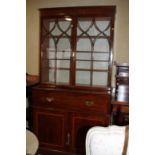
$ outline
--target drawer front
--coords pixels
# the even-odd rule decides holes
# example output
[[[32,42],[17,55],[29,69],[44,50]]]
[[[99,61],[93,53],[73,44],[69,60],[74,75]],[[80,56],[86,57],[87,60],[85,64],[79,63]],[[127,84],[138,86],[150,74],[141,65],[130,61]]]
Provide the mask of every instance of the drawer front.
[[[88,111],[86,110],[96,111],[100,112],[109,113],[110,100],[110,96],[109,95],[101,94],[89,94],[83,93],[65,92],[60,92],[62,91],[57,92],[51,91],[46,91],[36,90],[34,91],[33,92],[32,98],[33,102],[33,105],[38,106],[50,107],[54,108],[64,108],[70,110],[82,110],[86,112]]]
[[[110,103],[110,98],[108,96],[96,94],[72,94],[68,100],[70,100],[70,106],[72,106],[78,108],[82,110],[82,109],[86,111],[84,112],[87,112],[87,110],[98,111],[106,113],[108,113],[108,111]]]

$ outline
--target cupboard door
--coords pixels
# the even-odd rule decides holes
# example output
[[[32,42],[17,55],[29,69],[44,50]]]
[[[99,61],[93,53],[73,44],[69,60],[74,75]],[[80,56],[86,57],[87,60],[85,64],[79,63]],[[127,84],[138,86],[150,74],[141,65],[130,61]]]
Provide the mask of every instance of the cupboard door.
[[[87,114],[83,114],[83,113],[81,114],[72,114],[71,117],[71,130],[72,140],[72,144],[71,148],[73,152],[85,154],[85,142],[86,134],[89,129],[94,126],[107,126],[108,124],[108,117],[106,117],[102,115],[98,115],[92,114],[94,115]]]
[[[64,142],[65,136],[65,126],[67,118],[66,119],[66,114],[62,112],[54,111],[51,112],[46,110],[39,110],[35,109],[33,112],[34,125],[33,127],[34,131],[37,136],[39,140],[40,146],[40,148],[44,148],[53,149],[64,150],[65,146]]]

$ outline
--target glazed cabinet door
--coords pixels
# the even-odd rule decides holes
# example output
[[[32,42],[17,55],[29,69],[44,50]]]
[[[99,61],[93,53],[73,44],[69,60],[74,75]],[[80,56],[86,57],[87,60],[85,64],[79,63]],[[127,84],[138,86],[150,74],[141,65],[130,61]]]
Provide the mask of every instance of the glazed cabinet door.
[[[42,20],[41,27],[41,76],[41,82],[48,83],[50,83],[54,85],[69,85],[70,81],[70,69],[71,49],[71,35],[72,25],[71,21],[64,20],[66,19],[64,18],[54,18],[50,17],[52,18],[45,18]]]
[[[112,7],[89,7],[75,8],[41,9],[40,12],[40,33],[40,74],[41,72],[40,79],[42,84],[58,85],[60,88],[61,86],[88,87],[92,89],[110,87],[111,85],[111,78],[112,58],[114,22],[115,8],[114,6]]]
[[[111,18],[105,17],[79,17],[77,20],[77,35],[76,56],[76,85],[79,86],[100,87],[108,86],[108,77],[110,76],[109,71],[110,62],[111,58],[111,46],[110,42],[111,36],[112,22]]]
[[[37,136],[39,140],[41,150],[42,149],[54,149],[62,151],[65,149],[65,138],[66,140],[65,131],[66,130],[65,125],[67,120],[67,116],[65,112],[53,111],[52,112],[47,110],[42,110],[34,109],[33,112],[33,117],[34,121],[33,126],[33,130]]]
[[[89,129],[94,126],[107,126],[108,124],[108,117],[102,116],[104,115],[90,114],[79,113],[77,114],[75,113],[71,115],[71,131],[72,139],[71,148],[73,152],[78,153],[84,155],[85,155],[85,142],[86,134]]]

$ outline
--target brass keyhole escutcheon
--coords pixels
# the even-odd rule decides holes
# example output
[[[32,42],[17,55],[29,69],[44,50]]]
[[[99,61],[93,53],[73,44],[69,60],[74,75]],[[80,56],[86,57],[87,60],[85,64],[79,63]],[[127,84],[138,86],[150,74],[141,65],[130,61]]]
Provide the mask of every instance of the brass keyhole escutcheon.
[[[90,106],[94,105],[94,102],[92,101],[86,101],[85,104],[86,106]]]
[[[54,98],[50,97],[46,97],[46,101],[50,103],[54,101]]]

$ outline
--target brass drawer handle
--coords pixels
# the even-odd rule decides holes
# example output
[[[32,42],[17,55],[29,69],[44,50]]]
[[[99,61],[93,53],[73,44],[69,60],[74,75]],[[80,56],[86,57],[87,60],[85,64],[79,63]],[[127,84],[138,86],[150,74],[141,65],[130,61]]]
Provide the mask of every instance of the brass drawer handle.
[[[85,105],[87,106],[91,106],[95,104],[94,103],[93,101],[85,101]]]
[[[46,101],[50,103],[54,101],[54,98],[50,97],[46,97]]]

